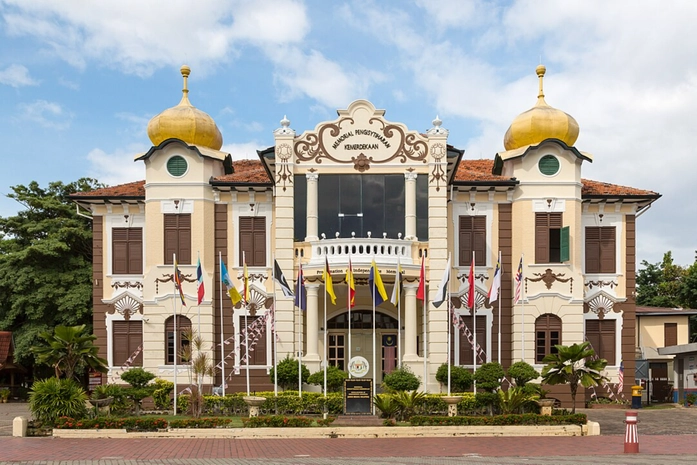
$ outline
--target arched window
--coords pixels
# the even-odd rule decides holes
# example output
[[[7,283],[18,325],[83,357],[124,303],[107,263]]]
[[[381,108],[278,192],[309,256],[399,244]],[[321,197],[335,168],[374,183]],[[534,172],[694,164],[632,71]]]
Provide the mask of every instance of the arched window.
[[[535,359],[536,363],[542,363],[543,358],[547,355],[552,353],[556,353],[554,346],[562,343],[562,321],[558,316],[551,314],[543,314],[536,319],[535,324],[536,343],[535,348]]]
[[[186,354],[189,350],[189,337],[191,333],[191,321],[186,316],[177,315],[176,326],[178,348],[175,350],[174,326],[174,317],[169,317],[165,322],[165,346],[166,350],[165,359],[165,364],[170,365],[174,364],[175,351],[177,357],[177,364],[182,364],[190,362]]]

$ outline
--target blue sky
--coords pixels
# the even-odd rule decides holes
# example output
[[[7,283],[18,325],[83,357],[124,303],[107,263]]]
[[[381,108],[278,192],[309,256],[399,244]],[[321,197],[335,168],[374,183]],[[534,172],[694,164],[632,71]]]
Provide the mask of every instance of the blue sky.
[[[665,251],[672,250],[677,263],[687,265],[694,261],[697,203],[692,201],[697,165],[694,147],[697,116],[697,2],[691,1],[473,1],[360,1],[101,0],[0,0],[0,136],[4,147],[0,175],[0,217],[14,214],[21,206],[5,197],[11,186],[37,181],[44,186],[55,180],[70,182],[88,175],[110,185],[144,179],[142,164],[133,162],[134,155],[150,148],[145,126],[152,116],[180,102],[182,81],[178,68],[186,62],[192,69],[189,83],[191,103],[214,117],[224,137],[224,149],[237,158],[256,158],[255,151],[273,145],[273,132],[285,114],[298,134],[336,116],[336,110],[361,97],[386,110],[386,118],[405,123],[410,129],[427,130],[437,114],[450,132],[449,143],[466,150],[464,158],[490,158],[503,149],[503,135],[514,117],[534,105],[537,92],[536,65],[546,64],[545,92],[547,103],[574,116],[581,127],[576,148],[594,155],[594,163],[585,165],[583,177],[660,192],[664,196],[638,219],[638,260],[659,261]]]

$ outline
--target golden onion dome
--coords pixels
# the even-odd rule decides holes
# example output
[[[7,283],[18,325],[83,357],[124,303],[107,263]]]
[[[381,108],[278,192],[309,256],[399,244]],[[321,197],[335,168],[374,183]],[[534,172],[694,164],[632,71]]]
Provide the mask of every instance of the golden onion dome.
[[[203,146],[218,150],[222,147],[222,136],[214,120],[206,113],[194,107],[188,99],[187,79],[190,73],[190,68],[184,64],[180,70],[184,80],[183,95],[179,104],[162,112],[151,119],[147,128],[148,136],[155,147],[167,139],[176,138],[190,144]]]
[[[573,146],[579,136],[579,125],[573,117],[562,111],[549,106],[544,100],[543,85],[543,77],[546,71],[545,66],[540,65],[535,69],[539,79],[539,92],[537,102],[533,108],[517,116],[511,124],[504,137],[504,145],[507,151],[538,143],[550,138],[555,138],[561,140],[569,146]]]

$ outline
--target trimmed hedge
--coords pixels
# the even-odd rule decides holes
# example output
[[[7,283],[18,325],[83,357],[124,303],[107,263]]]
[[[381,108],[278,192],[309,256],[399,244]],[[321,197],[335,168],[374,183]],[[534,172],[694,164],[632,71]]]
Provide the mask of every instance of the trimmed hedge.
[[[312,427],[313,419],[306,417],[288,417],[280,415],[275,415],[273,416],[261,416],[249,418],[243,418],[242,420],[245,428],[270,427]]]
[[[160,429],[167,429],[168,423],[166,419],[162,418],[135,417],[119,418],[103,417],[91,419],[82,419],[78,420],[68,417],[60,417],[56,422],[55,427],[59,429],[125,429],[128,431],[156,431]]]
[[[583,425],[587,423],[587,414],[559,415],[517,414],[511,414],[509,415],[485,416],[463,416],[445,417],[423,416],[413,416],[410,420],[411,426],[502,426],[523,425],[527,426],[532,425],[563,425],[567,424],[578,425]]]
[[[212,418],[202,418],[180,419],[171,420],[169,423],[169,428],[218,428],[227,427],[233,421],[229,418],[216,417]]]

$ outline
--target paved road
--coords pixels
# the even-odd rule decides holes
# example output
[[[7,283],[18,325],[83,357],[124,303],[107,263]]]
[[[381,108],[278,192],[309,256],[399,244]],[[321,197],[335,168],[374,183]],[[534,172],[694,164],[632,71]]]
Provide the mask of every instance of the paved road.
[[[261,439],[238,440],[218,439],[74,439],[52,438],[0,438],[0,463],[51,464],[77,465],[82,464],[127,465],[179,464],[212,465],[233,463],[243,465],[277,465],[420,464],[624,464],[692,464],[697,463],[697,433],[697,409],[676,408],[664,410],[640,410],[639,417],[640,454],[624,454],[624,410],[581,410],[601,425],[601,437],[509,437],[374,439]],[[17,412],[10,404],[0,405],[0,421]],[[12,409],[14,413],[3,416],[5,409]]]

